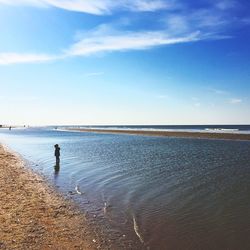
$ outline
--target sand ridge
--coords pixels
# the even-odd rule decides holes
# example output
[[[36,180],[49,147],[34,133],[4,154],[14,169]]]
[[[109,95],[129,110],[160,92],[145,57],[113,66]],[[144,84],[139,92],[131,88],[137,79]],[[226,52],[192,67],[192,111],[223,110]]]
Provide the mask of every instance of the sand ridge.
[[[118,129],[120,130],[104,129],[91,129],[71,128],[67,128],[66,130],[70,131],[89,132],[99,133],[110,134],[110,133],[115,134],[125,134],[134,135],[155,136],[175,137],[182,138],[189,138],[210,139],[214,139],[233,140],[250,140],[250,134],[228,133],[223,133],[201,132],[195,132],[173,131],[157,131],[135,130],[126,130]]]

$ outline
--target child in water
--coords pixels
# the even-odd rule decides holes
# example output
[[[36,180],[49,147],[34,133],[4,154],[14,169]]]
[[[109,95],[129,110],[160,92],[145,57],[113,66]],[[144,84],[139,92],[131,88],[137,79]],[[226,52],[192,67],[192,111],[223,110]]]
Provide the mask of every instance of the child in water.
[[[56,165],[59,165],[60,161],[60,148],[58,144],[56,144],[54,145],[55,149],[55,153],[54,154],[56,158]]]

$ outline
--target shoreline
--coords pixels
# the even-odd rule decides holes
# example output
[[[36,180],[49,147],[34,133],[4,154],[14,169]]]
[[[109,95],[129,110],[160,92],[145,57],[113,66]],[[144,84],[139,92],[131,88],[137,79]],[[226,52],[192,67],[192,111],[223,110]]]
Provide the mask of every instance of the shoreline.
[[[68,128],[67,131],[89,132],[108,134],[127,134],[132,135],[153,136],[170,137],[187,138],[208,139],[212,139],[233,140],[250,140],[250,134],[245,134],[227,133],[223,133],[201,132],[195,132],[173,131],[151,131],[131,130],[127,130],[97,129],[86,129]]]
[[[0,197],[1,201],[0,210],[0,249],[61,249],[115,249],[110,240],[85,216],[83,212],[79,210],[75,204],[58,193],[47,182],[43,177],[29,169],[22,159],[19,156],[0,144]]]

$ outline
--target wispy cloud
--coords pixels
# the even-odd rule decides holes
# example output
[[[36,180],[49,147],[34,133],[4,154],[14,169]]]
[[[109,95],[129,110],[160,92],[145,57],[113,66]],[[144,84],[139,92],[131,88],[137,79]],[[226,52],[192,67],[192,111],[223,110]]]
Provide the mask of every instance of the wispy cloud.
[[[48,5],[44,2],[46,1],[40,0],[0,0],[0,4],[10,5],[15,6],[24,5],[28,6],[41,7],[45,7]]]
[[[174,44],[195,42],[205,40],[214,40],[231,38],[225,34],[226,27],[230,26],[231,19],[228,16],[227,12],[236,6],[235,1],[231,0],[219,0],[214,3],[208,0],[208,8],[193,8],[187,4],[183,6],[183,0],[87,0],[0,0],[0,4],[17,5],[26,5],[54,7],[65,9],[71,11],[78,11],[98,15],[112,14],[113,12],[122,10],[143,12],[141,11],[157,11],[165,9],[169,11],[161,12],[158,19],[163,20],[164,25],[158,26],[159,27],[151,30],[139,30],[131,24],[128,29],[125,25],[121,27],[117,27],[117,25],[101,25],[94,29],[78,36],[76,42],[70,45],[57,55],[29,53],[25,54],[13,53],[0,53],[0,65],[6,65],[18,63],[37,63],[63,59],[68,57],[83,56],[87,56],[100,53],[135,50],[146,50],[161,46],[173,45]],[[225,94],[224,91],[212,90],[218,94]],[[159,20],[154,20],[151,22],[159,22]]]
[[[204,39],[202,35],[199,31],[188,34],[184,36],[172,36],[164,31],[157,31],[135,32],[131,31],[122,33],[120,32],[112,34],[105,34],[96,32],[92,35],[84,38],[74,44],[66,51],[66,55],[71,56],[84,56],[98,53],[103,52],[122,51],[133,50],[143,50],[158,46],[168,45],[172,44],[192,42]]]
[[[143,32],[129,31],[125,32],[115,31],[111,29],[111,31],[104,31],[103,28],[97,28],[75,43],[58,55],[35,54],[31,54],[5,53],[0,54],[0,65],[6,65],[18,63],[31,63],[46,62],[56,60],[60,60],[66,58],[78,56],[87,56],[95,54],[119,51],[138,50],[142,50],[151,49],[155,47],[167,45],[171,45],[181,43],[185,43],[194,42],[207,39],[209,38],[205,35],[200,33],[199,31],[188,34],[181,36],[174,36],[170,34],[163,30],[161,31],[147,31]]]
[[[180,35],[174,35],[164,30],[158,31],[141,31],[143,32],[131,31],[124,32],[118,31],[104,32],[102,28],[97,28],[75,43],[58,55],[34,54],[0,53],[0,65],[6,65],[18,63],[34,63],[45,62],[64,59],[69,57],[82,56],[87,56],[100,53],[135,50],[144,50],[151,49],[155,47],[178,44],[181,43],[187,43],[210,39],[218,39],[218,37],[213,34],[207,34],[197,31]]]
[[[48,6],[51,6],[72,11],[83,12],[98,15],[108,14],[111,13],[112,9],[113,7],[114,9],[114,5],[111,5],[111,2],[106,0],[107,1],[95,0],[90,1],[78,0],[69,1],[65,0],[45,0],[46,4],[48,4]]]
[[[243,18],[241,21],[243,24],[250,25],[250,18]]]
[[[130,5],[132,9],[142,11],[154,11],[162,9],[172,9],[170,8],[174,7],[174,1],[165,1],[157,0],[153,1],[141,0],[134,0],[132,1],[126,1],[128,2],[128,6]],[[124,2],[126,2],[125,0]],[[132,6],[131,4],[132,2]]]
[[[7,65],[19,63],[36,63],[52,61],[60,58],[58,55],[58,57],[50,55],[42,54],[33,54],[27,53],[29,54],[21,53],[23,54],[15,53],[0,53],[0,65]]]
[[[167,0],[169,1],[163,0],[115,0],[117,1],[109,0],[52,0],[0,0],[0,4],[17,5],[31,5],[39,7],[50,6],[72,11],[82,12],[87,13],[98,15],[103,15],[113,13],[111,12],[119,10],[138,11],[154,11],[162,9],[167,9],[172,7],[173,0]]]
[[[242,103],[242,99],[237,98],[233,98],[229,100],[229,103],[234,104],[238,104]]]
[[[232,22],[232,20],[225,16],[224,11],[218,11],[213,8],[209,9],[186,10],[185,12],[177,12],[173,14],[167,14],[163,21],[165,24],[168,31],[172,33],[178,34],[189,33],[195,30],[199,30],[200,32],[205,33],[216,35],[222,37],[223,33]],[[224,34],[224,38],[229,38],[230,36]]]
[[[193,103],[194,106],[196,107],[200,107],[201,106],[200,99],[196,97],[192,97],[191,99]]]
[[[115,0],[117,1],[111,0],[0,0],[0,4],[11,5],[28,5],[40,7],[50,6],[59,8],[71,11],[83,12],[87,13],[100,15],[104,14],[108,14],[114,11],[120,10],[141,11],[154,11],[166,9],[171,9],[182,8],[188,5],[184,0]],[[217,9],[222,11],[231,9],[236,7],[240,4],[235,0],[218,0],[214,2],[207,0],[208,5],[212,6]]]
[[[199,102],[195,103],[194,104],[195,107],[200,107],[201,105],[201,103]]]
[[[226,95],[230,94],[228,91],[214,88],[206,88],[207,90],[215,94],[220,95]]]
[[[215,5],[218,9],[225,10],[231,9],[237,6],[237,2],[234,0],[221,0],[217,2],[216,1]]]

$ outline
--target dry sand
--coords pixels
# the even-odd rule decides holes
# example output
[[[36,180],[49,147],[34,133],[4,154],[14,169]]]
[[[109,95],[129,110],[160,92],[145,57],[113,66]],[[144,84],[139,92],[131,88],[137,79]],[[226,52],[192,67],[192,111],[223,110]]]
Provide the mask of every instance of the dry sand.
[[[96,231],[91,229],[91,227],[85,216],[69,201],[58,194],[48,185],[44,179],[27,168],[21,159],[0,145],[0,249],[33,249],[39,249],[43,250],[50,249],[56,250],[71,249],[114,249],[103,239],[98,238]]]
[[[156,136],[178,137],[187,138],[194,138],[215,139],[219,139],[240,140],[250,140],[250,134],[246,134],[228,133],[222,133],[202,132],[191,132],[161,131],[151,131],[131,130],[125,130],[95,129],[84,129],[70,128],[66,130],[68,130],[86,132],[106,133],[127,134],[139,135]]]

